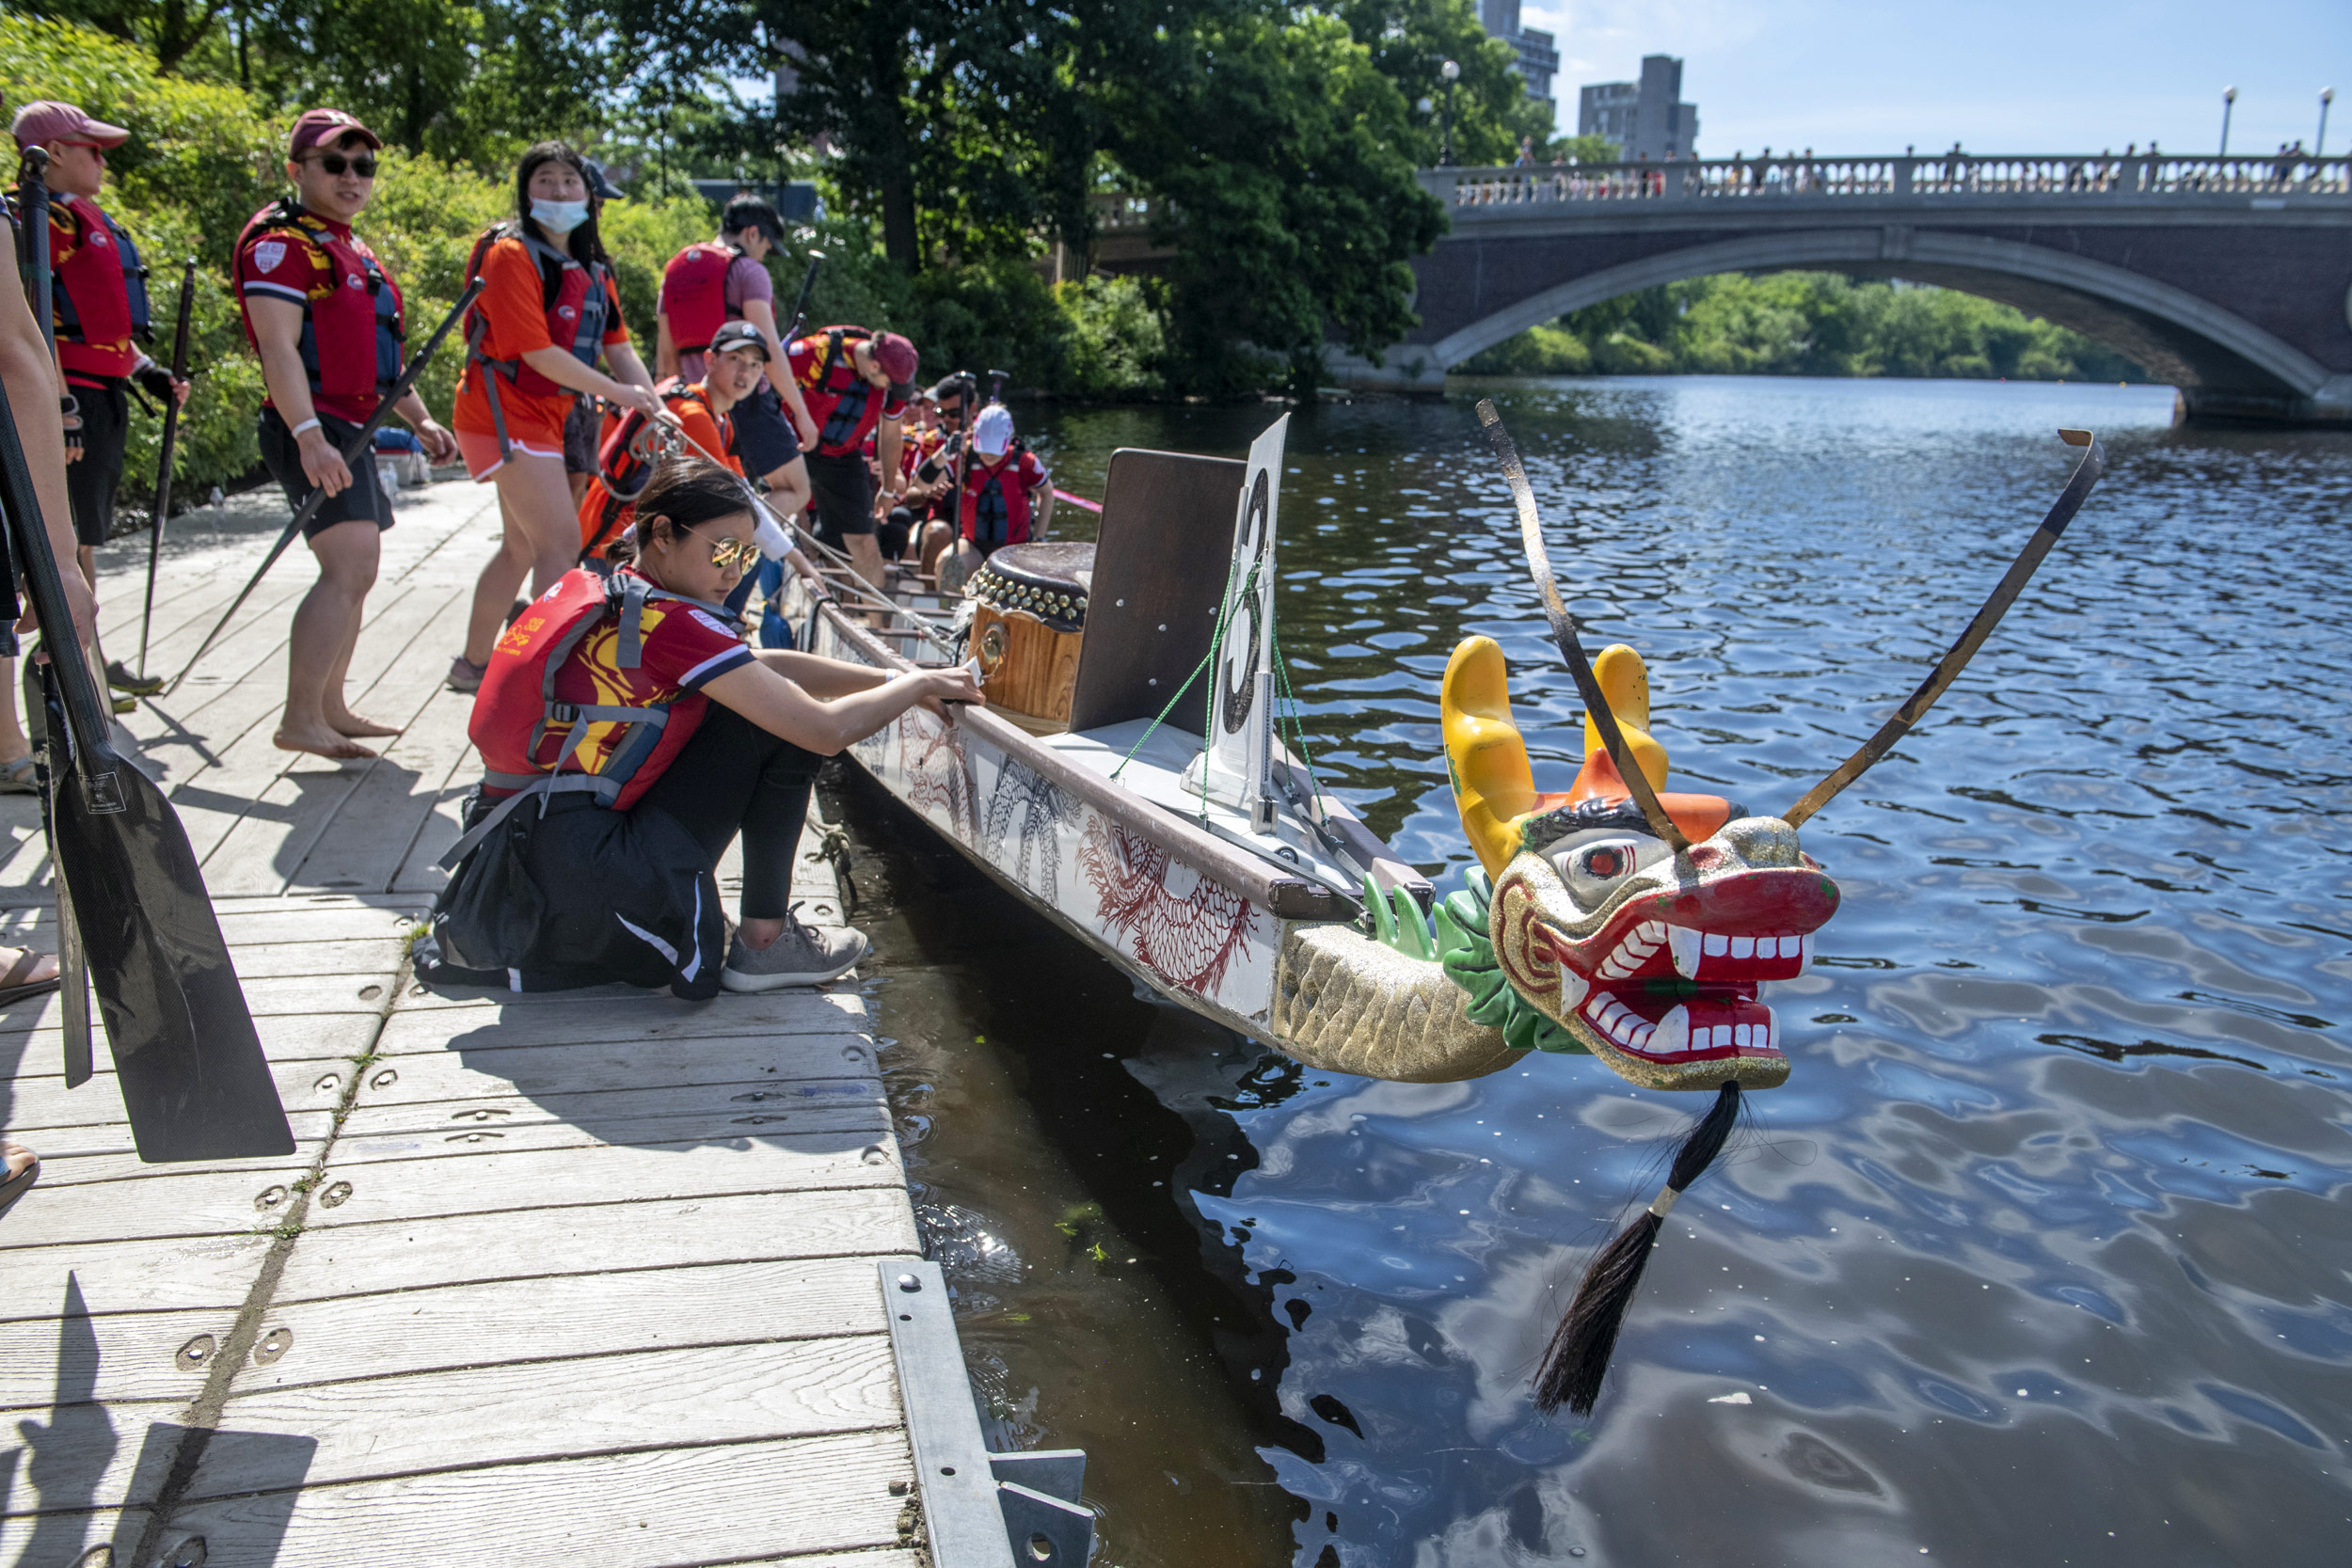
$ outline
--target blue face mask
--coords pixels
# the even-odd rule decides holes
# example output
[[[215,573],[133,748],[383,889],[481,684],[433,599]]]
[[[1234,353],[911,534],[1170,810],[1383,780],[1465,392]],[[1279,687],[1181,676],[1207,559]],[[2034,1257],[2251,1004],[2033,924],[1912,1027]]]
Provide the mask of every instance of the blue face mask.
[[[534,221],[550,233],[559,237],[565,235],[584,223],[589,215],[589,202],[584,199],[574,201],[558,201],[535,199],[532,202],[532,215]]]

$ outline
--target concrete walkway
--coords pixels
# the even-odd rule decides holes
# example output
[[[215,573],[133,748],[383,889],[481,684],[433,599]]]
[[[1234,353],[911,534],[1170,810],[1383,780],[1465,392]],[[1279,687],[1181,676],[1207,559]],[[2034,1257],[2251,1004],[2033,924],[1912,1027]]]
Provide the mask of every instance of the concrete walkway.
[[[921,1527],[877,1262],[918,1248],[863,999],[855,983],[692,1006],[622,988],[527,998],[432,996],[407,980],[405,952],[477,767],[463,732],[470,702],[440,687],[498,513],[485,488],[447,483],[405,496],[352,672],[355,708],[409,727],[374,763],[338,765],[272,748],[291,610],[314,574],[299,548],[281,563],[190,681],[123,721],[168,790],[196,847],[299,1145],[289,1160],[148,1167],[135,1161],[111,1072],[65,1089],[55,997],[0,1012],[0,1124],[43,1154],[42,1180],[0,1221],[0,1405],[23,1440],[0,1450],[0,1563],[74,1568],[203,1560],[215,1565],[826,1563],[913,1568]],[[262,502],[176,522],[159,593],[151,669],[176,671],[246,577],[285,513]],[[4,940],[51,943],[47,859],[32,800],[0,797],[0,824],[15,842],[0,873]],[[113,657],[135,658],[144,541],[104,552],[103,629]],[[839,919],[838,887],[809,839],[796,889],[813,920]]]

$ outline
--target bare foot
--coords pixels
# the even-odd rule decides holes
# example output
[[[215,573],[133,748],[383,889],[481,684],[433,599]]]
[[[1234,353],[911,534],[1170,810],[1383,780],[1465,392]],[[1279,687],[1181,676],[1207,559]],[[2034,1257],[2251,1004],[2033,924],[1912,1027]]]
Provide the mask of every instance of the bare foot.
[[[404,733],[400,727],[389,725],[358,715],[346,712],[341,715],[328,717],[327,725],[342,736],[353,737],[393,737]]]
[[[11,1140],[0,1140],[0,1158],[5,1158],[5,1173],[7,1178],[14,1178],[35,1164],[38,1158],[33,1150]]]
[[[360,760],[375,757],[377,752],[338,733],[330,727],[322,726],[315,729],[286,727],[278,729],[274,735],[272,743],[281,750],[317,754],[334,760]]]
[[[56,979],[59,974],[58,962],[55,955],[11,946],[0,945],[0,988],[43,983]]]

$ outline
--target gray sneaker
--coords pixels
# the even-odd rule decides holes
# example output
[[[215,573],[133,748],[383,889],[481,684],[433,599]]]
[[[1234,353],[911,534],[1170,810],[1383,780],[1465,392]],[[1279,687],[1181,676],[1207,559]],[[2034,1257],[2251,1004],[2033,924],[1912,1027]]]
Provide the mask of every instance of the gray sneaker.
[[[797,904],[787,915],[784,931],[766,949],[751,949],[738,933],[733,940],[721,977],[723,988],[733,992],[758,992],[792,986],[812,986],[834,980],[850,969],[871,950],[865,934],[851,927],[812,927],[797,918]]]

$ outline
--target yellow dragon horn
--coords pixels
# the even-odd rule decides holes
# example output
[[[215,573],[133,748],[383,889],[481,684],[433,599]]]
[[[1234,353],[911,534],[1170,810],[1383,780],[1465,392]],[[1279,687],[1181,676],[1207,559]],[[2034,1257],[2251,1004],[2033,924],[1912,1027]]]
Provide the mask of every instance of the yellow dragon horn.
[[[1603,649],[1594,661],[1594,673],[1631,752],[1654,790],[1663,788],[1668,772],[1667,752],[1650,734],[1650,696],[1645,662],[1634,648],[1619,642]],[[1605,749],[1597,729],[1588,713],[1584,721],[1583,745],[1586,757]]]
[[[1519,821],[1534,808],[1535,793],[1525,745],[1511,717],[1506,661],[1499,644],[1483,636],[1464,640],[1452,654],[1440,686],[1440,714],[1450,774],[1465,834],[1489,877],[1499,873],[1519,845]]]

